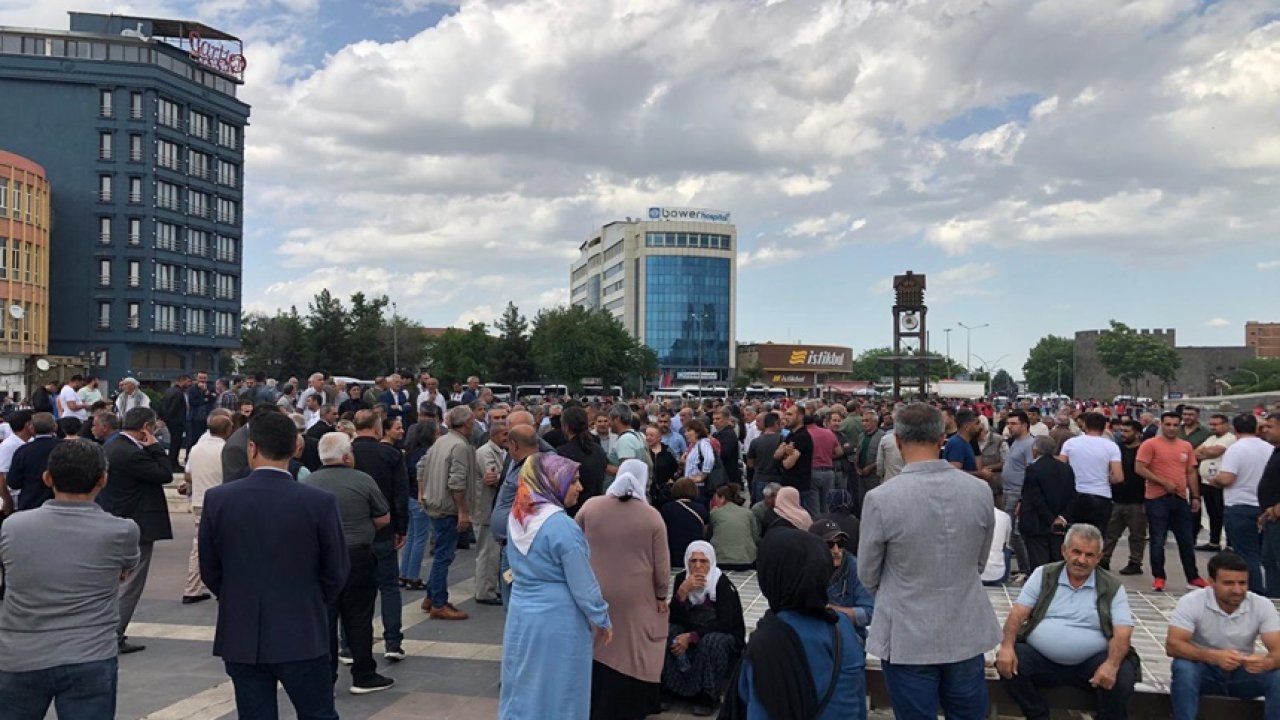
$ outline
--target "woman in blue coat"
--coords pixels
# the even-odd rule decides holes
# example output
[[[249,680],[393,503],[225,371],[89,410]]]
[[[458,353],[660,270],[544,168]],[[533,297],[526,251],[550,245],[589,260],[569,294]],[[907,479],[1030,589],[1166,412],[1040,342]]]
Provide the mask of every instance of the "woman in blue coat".
[[[531,455],[521,469],[516,498],[509,518],[507,554],[513,585],[504,634],[499,717],[503,720],[544,720],[548,718],[587,720],[590,713],[593,629],[598,641],[607,645],[613,637],[607,606],[590,565],[588,547],[582,531],[563,509],[574,504],[582,488],[578,475],[578,463],[548,452]]]

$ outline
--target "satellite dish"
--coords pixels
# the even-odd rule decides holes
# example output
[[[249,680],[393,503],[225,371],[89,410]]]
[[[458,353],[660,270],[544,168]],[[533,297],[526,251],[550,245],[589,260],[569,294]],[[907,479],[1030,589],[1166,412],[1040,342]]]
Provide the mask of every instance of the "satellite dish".
[[[11,316],[16,319],[21,319],[24,317],[25,313],[24,309],[19,305],[15,304],[9,306],[8,311]]]
[[[48,360],[44,358],[39,358],[35,364],[37,369],[43,372],[49,370],[51,366]]]

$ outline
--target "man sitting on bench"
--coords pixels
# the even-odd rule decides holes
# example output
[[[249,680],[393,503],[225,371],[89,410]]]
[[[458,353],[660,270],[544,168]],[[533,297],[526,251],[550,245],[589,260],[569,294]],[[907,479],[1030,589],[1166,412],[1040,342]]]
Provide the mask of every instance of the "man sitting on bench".
[[[1173,658],[1171,697],[1174,720],[1196,720],[1201,695],[1223,695],[1245,700],[1265,696],[1265,717],[1269,720],[1280,718],[1280,619],[1273,604],[1264,597],[1248,591],[1248,564],[1241,556],[1223,551],[1209,561],[1210,587],[1190,591],[1181,598],[1169,620],[1166,653]],[[1269,654],[1255,654],[1255,645],[1260,635]]]
[[[1065,685],[1096,691],[1098,720],[1125,720],[1136,680],[1140,678],[1139,660],[1130,645],[1134,622],[1124,587],[1116,576],[1098,567],[1101,560],[1103,541],[1099,529],[1087,524],[1074,524],[1067,530],[1062,550],[1064,561],[1046,564],[1036,569],[1025,583],[1006,620],[1003,638],[995,664],[1011,695],[1029,720],[1049,720],[1051,710],[1041,695],[1040,688]]]

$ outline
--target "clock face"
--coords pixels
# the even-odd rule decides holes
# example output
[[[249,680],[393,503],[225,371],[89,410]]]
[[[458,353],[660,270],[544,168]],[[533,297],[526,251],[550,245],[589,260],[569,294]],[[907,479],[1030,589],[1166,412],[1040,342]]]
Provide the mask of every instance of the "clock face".
[[[904,330],[913,331],[919,327],[919,316],[913,312],[908,312],[900,316],[900,325]]]

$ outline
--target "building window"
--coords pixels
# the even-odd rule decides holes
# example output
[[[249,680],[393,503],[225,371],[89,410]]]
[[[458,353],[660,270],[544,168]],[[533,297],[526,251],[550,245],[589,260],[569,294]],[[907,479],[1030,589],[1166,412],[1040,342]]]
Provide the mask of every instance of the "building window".
[[[730,259],[723,257],[649,256],[645,261],[645,325],[642,338],[656,352],[661,368],[695,369],[699,365],[706,369],[727,368],[729,361],[729,313],[731,286]]]
[[[109,287],[111,284],[111,261],[108,259],[103,259],[99,261],[99,285],[103,287]],[[17,270],[16,261],[14,270],[16,275]],[[17,252],[16,246],[14,252]]]
[[[142,221],[140,218],[129,218],[129,230],[128,241],[129,245],[136,246],[141,245]]]
[[[225,337],[232,337],[235,333],[235,317],[233,313],[225,312],[216,312],[216,329],[217,335]]]
[[[156,248],[162,250],[177,251],[177,226],[167,223],[161,222],[157,222],[156,227]]]
[[[205,179],[209,177],[209,171],[210,159],[208,155],[194,150],[189,150],[188,161],[188,170],[190,175],[198,178]]]
[[[155,321],[154,330],[160,332],[178,332],[178,312],[176,307],[167,305],[157,305],[155,309]]]
[[[235,262],[237,254],[236,251],[236,239],[231,237],[219,235],[216,239],[217,246],[216,253],[216,259],[220,261],[231,262]]]
[[[157,119],[160,124],[175,129],[181,129],[181,109],[178,104],[168,100],[161,98],[157,100]]]
[[[207,233],[199,230],[188,229],[187,234],[187,238],[188,246],[187,251],[189,255],[201,257],[205,257],[208,253]]]
[[[238,167],[230,162],[220,160],[218,167],[218,183],[230,187],[237,187]]]
[[[138,329],[140,325],[140,303],[136,302],[129,302],[127,305],[127,327],[130,329]]]
[[[180,146],[172,142],[164,140],[157,140],[157,164],[164,168],[176,171],[180,170],[180,163],[179,156]]]
[[[238,147],[239,129],[235,126],[225,122],[219,121],[218,126],[218,144],[222,146],[233,150]]]
[[[139,162],[143,161],[143,136],[139,134],[131,134],[129,137],[129,160],[132,162]]]
[[[190,132],[192,135],[202,139],[208,139],[209,135],[210,117],[194,110],[190,112]]]
[[[608,279],[622,272],[624,263],[620,262],[605,270],[602,277]]]
[[[128,287],[133,288],[140,288],[141,263],[137,260],[128,260]]]
[[[188,274],[187,293],[191,295],[204,296],[208,295],[208,274],[205,270],[188,269]]]
[[[130,119],[139,120],[143,119],[143,93],[139,91],[134,91],[130,93]]]
[[[205,334],[207,319],[206,310],[194,308],[187,308],[187,333],[200,335]]]
[[[208,196],[204,193],[188,189],[188,214],[200,217],[207,217],[209,209]]]
[[[110,217],[99,217],[99,243],[105,245],[110,244],[111,240],[111,228],[112,222]]]
[[[99,132],[99,158],[102,160],[112,160],[112,132]]]
[[[7,279],[8,276],[6,260],[8,256],[7,251],[8,239],[6,238],[0,237],[0,279]],[[2,318],[3,314],[0,314],[0,318]]]
[[[162,208],[175,211],[179,211],[181,207],[179,197],[179,187],[170,183],[159,181],[156,184],[156,206]]]
[[[109,175],[99,175],[99,200],[105,202],[110,202],[112,195],[112,177]]]
[[[2,215],[8,210],[8,190],[9,188],[7,179],[0,178],[0,215]]]
[[[238,213],[237,203],[235,201],[222,198],[217,198],[217,221],[226,224],[235,224]]]
[[[219,273],[215,273],[215,286],[216,297],[220,299],[234,299],[235,295],[235,276]]]
[[[157,264],[156,271],[155,289],[170,292],[179,292],[178,279],[178,270],[177,266],[165,264]]]
[[[111,304],[110,302],[99,302],[98,307],[98,325],[99,329],[108,329],[110,326]]]
[[[109,89],[104,89],[100,91],[100,104],[99,109],[100,113],[100,117],[109,118],[113,116],[113,91]]]
[[[142,179],[139,177],[131,177],[129,180],[129,203],[138,204],[142,202]]]

